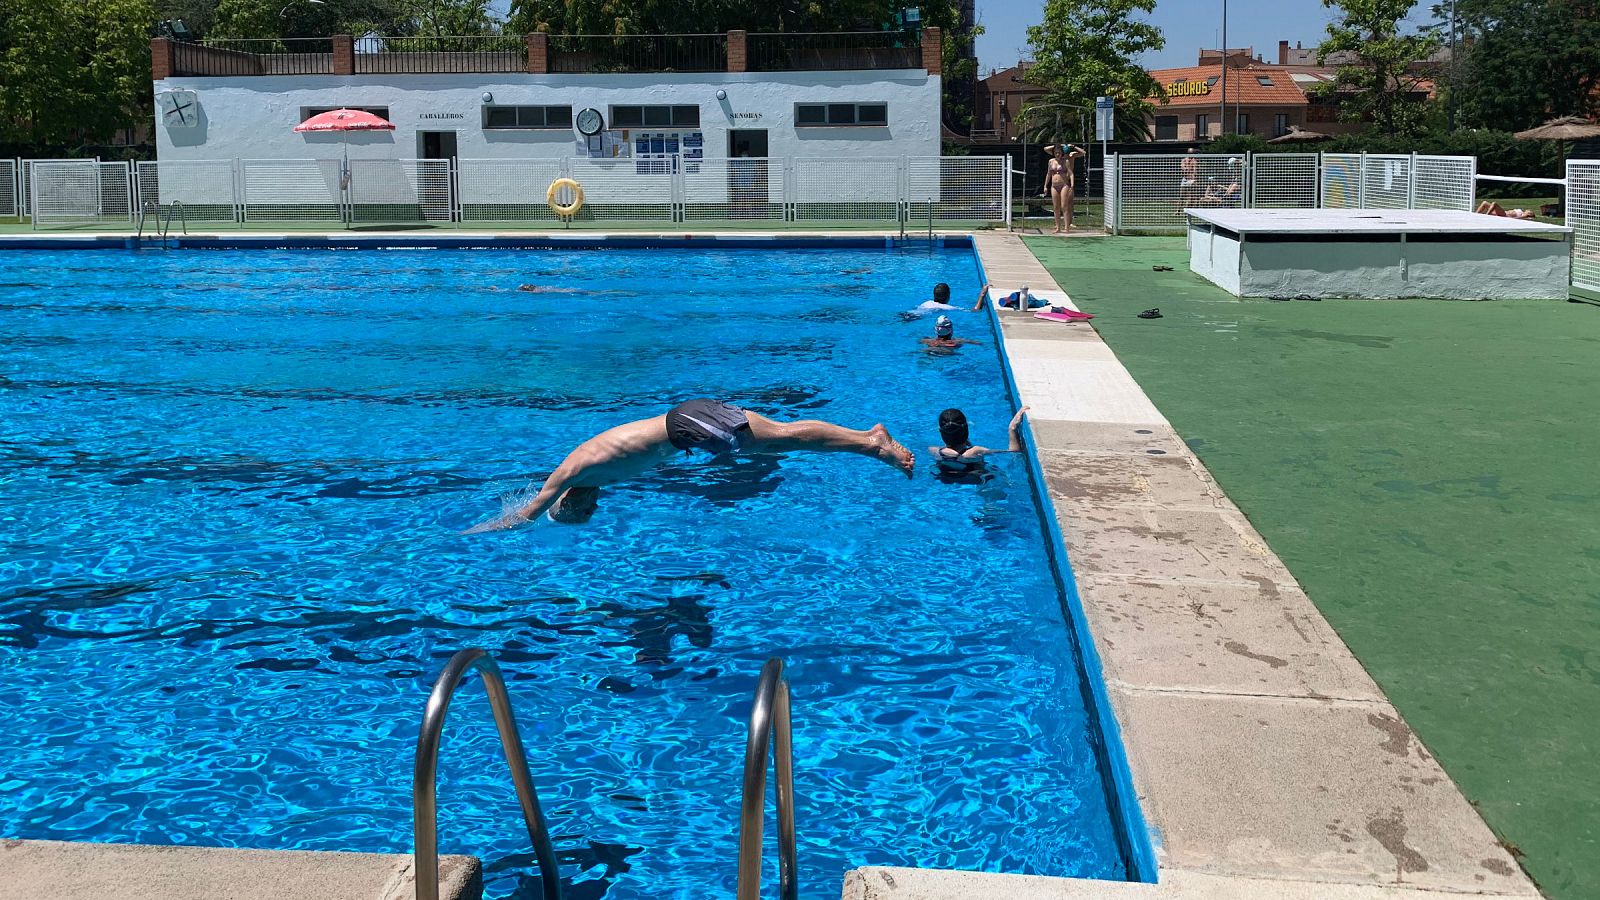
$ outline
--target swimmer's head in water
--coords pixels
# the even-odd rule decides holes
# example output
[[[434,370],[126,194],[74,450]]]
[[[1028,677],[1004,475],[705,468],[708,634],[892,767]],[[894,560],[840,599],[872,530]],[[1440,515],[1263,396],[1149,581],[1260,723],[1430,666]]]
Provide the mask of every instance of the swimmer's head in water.
[[[953,336],[953,324],[948,316],[941,315],[936,322],[935,332],[937,337],[942,338],[949,338]]]
[[[942,304],[948,304],[950,296],[950,286],[946,283],[941,282],[936,284],[933,289],[933,298],[934,302]]]
[[[946,446],[957,449],[964,449],[969,443],[969,428],[967,420],[963,412],[955,408],[949,408],[940,413],[938,423],[940,435]]]
[[[597,510],[599,489],[595,487],[574,487],[568,489],[550,511],[550,517],[553,521],[563,524],[583,524],[589,521]]]

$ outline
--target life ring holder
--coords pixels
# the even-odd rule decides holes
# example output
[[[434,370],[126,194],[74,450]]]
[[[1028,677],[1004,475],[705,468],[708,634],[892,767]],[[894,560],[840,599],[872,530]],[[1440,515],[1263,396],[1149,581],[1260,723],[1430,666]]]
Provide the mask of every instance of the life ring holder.
[[[560,217],[569,219],[582,209],[585,200],[583,188],[579,183],[570,178],[563,177],[555,180],[551,183],[547,191],[547,206]],[[559,203],[556,198],[557,192],[564,188],[570,188],[574,195],[573,202],[565,204]]]

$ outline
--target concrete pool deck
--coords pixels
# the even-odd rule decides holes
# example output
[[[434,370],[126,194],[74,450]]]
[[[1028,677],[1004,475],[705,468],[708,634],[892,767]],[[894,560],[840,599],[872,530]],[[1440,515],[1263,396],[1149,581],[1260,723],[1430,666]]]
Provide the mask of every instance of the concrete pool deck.
[[[1063,534],[1159,863],[1159,883],[1138,884],[868,867],[847,875],[846,899],[1012,897],[1016,899],[1089,897],[1346,898],[1471,895],[1539,896],[1537,890],[1351,654],[1267,544],[1231,502],[1094,330],[1002,311],[998,322],[1022,400],[1030,407],[1032,449],[1038,454]],[[1036,291],[1061,289],[1018,236],[984,233],[973,238],[987,275],[1001,294],[1026,283]]]

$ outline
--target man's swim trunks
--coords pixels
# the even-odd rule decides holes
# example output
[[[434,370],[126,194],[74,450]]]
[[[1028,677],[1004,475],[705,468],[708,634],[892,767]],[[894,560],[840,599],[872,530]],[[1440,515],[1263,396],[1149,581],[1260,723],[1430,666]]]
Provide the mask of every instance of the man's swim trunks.
[[[709,399],[695,399],[679,404],[666,415],[666,429],[670,444],[680,450],[700,449],[714,455],[737,451],[743,438],[749,431],[748,417],[743,409],[721,402]]]

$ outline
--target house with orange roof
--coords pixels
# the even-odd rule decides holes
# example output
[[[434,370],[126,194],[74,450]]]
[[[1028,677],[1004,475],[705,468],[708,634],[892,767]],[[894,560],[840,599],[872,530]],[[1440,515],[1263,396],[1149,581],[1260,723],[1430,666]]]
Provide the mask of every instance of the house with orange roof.
[[[1250,48],[1222,50],[1201,50],[1197,66],[1154,70],[1149,72],[1162,86],[1164,95],[1150,99],[1155,105],[1147,121],[1154,141],[1194,141],[1217,137],[1224,133],[1254,134],[1269,139],[1287,133],[1292,126],[1305,127],[1309,99],[1287,68],[1263,62]]]

